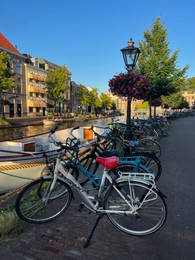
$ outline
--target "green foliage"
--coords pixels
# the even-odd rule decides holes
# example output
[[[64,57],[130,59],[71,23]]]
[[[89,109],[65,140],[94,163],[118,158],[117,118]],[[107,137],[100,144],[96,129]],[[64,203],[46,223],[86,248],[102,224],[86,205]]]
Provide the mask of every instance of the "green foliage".
[[[0,125],[2,126],[6,126],[10,125],[9,122],[2,118],[0,118]]]
[[[151,85],[151,89],[149,95],[151,99],[157,98],[163,95],[166,96],[177,92],[184,83],[186,78],[185,74],[189,66],[188,65],[181,69],[176,66],[179,52],[177,49],[171,56],[171,52],[169,48],[169,42],[167,39],[167,31],[164,27],[163,22],[162,24],[159,17],[157,17],[156,21],[153,22],[153,26],[151,30],[145,29],[144,36],[145,40],[139,43],[141,54],[139,60],[139,65],[137,70],[141,73],[145,75],[148,79]]]
[[[87,88],[88,87],[83,86],[85,85],[80,85],[80,87],[76,94],[77,98],[79,103],[83,105],[89,105],[89,100],[88,96],[89,92]]]
[[[107,108],[112,106],[112,102],[113,102],[110,97],[109,94],[105,93],[101,93],[100,97],[102,102],[102,108]]]
[[[48,90],[48,94],[55,100],[58,101],[56,100],[62,101],[65,97],[65,92],[67,88],[67,82],[70,74],[68,70],[65,65],[61,67],[57,67],[55,71],[49,71],[47,76],[47,80],[46,82]]]
[[[98,89],[94,88],[90,91],[89,90],[89,95],[88,93],[89,99],[89,106],[94,107],[101,107],[101,100],[98,95]]]
[[[149,107],[149,106],[148,102],[143,102],[139,104],[136,104],[135,107],[137,109],[148,109]]]
[[[0,92],[7,91],[11,91],[14,86],[14,73],[11,72],[10,61],[9,63],[10,57],[6,52],[0,52]]]
[[[164,106],[166,107],[170,107],[174,109],[178,109],[189,108],[189,104],[180,93],[175,93],[173,94],[172,94],[168,96],[162,96],[161,98]]]
[[[115,111],[116,109],[116,104],[113,100],[112,102],[111,109]]]
[[[23,231],[24,227],[24,225],[18,217],[15,211],[15,204],[14,206],[13,204],[3,208],[0,212],[0,241],[3,240],[7,239],[13,236],[15,236],[19,234]]]
[[[189,78],[186,80],[184,88],[181,90],[188,90],[186,91],[191,90],[195,90],[195,77],[191,77],[193,78]]]
[[[102,108],[106,109],[109,107],[111,107],[114,111],[116,108],[116,104],[111,99],[109,94],[105,93],[101,93],[100,97],[98,94],[98,89],[92,87],[90,91],[86,86],[82,85],[80,85],[80,87],[76,94],[75,94],[78,100],[79,104],[88,106],[94,108],[96,114],[100,112]]]

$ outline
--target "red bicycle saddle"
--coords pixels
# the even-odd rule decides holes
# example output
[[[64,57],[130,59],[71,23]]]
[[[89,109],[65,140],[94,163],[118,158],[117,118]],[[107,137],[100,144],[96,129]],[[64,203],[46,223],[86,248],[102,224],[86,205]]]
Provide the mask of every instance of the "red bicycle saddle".
[[[96,160],[96,161],[100,163],[107,169],[109,169],[118,167],[119,162],[119,158],[117,156],[113,156],[108,158],[101,157],[97,157]]]

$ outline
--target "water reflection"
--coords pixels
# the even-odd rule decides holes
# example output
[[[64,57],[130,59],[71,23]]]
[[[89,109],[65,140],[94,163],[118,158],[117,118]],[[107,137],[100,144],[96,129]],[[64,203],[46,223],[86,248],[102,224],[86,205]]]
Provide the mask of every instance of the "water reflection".
[[[12,128],[0,129],[0,141],[16,139],[16,138],[20,138],[27,137],[39,134],[48,133],[52,127],[50,124],[50,126],[42,125],[36,125],[34,126],[14,127]],[[100,124],[107,124],[111,122],[111,118],[102,118],[104,119],[100,119],[92,120],[88,122],[68,122],[58,126],[60,130],[61,129],[70,128],[72,127],[84,125],[89,125],[97,123]],[[121,121],[121,116],[120,119]]]

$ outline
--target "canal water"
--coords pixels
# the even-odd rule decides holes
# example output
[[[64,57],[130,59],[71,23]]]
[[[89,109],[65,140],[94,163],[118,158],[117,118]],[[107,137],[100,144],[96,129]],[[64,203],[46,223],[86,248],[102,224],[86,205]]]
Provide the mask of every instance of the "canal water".
[[[39,125],[36,125],[32,126],[25,126],[15,127],[0,129],[0,141],[9,140],[37,135],[39,134],[48,133],[51,129],[54,126]],[[99,119],[91,120],[87,122],[70,122],[64,123],[58,126],[59,129],[64,129],[82,125],[101,124],[105,125],[106,124],[111,123],[112,118],[102,118],[104,119]],[[120,116],[120,121],[122,121],[122,119]]]

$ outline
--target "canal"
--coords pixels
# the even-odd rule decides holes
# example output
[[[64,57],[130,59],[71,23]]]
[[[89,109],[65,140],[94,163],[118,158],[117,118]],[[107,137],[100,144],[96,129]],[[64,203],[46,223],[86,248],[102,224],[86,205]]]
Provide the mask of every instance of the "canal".
[[[0,141],[18,139],[16,138],[20,138],[32,136],[49,132],[53,126],[39,125],[35,125],[31,126],[23,126],[6,128],[0,129]],[[58,126],[60,130],[61,129],[64,129],[73,127],[78,126],[88,125],[95,124],[106,124],[111,123],[112,118],[102,118],[104,119],[99,119],[91,120],[87,122],[67,122],[62,124]],[[120,121],[122,122],[123,121],[123,117],[120,117]]]

